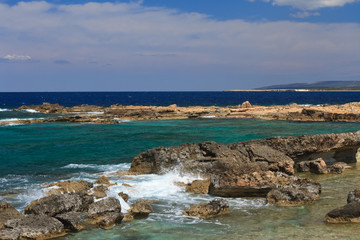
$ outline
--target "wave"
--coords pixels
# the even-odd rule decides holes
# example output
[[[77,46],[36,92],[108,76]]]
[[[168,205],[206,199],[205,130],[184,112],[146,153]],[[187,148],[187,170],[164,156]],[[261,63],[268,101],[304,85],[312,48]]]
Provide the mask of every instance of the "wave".
[[[0,108],[0,112],[11,111],[10,109],[2,108]]]

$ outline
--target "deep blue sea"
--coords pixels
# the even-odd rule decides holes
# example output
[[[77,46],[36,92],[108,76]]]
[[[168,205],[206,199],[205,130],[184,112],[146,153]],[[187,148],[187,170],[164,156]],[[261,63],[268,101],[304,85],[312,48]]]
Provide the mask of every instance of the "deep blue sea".
[[[199,176],[184,176],[172,171],[164,175],[144,175],[136,176],[132,179],[121,179],[112,175],[115,171],[128,169],[133,157],[146,150],[160,145],[169,146],[190,142],[198,142],[210,140],[225,144],[240,141],[276,136],[346,132],[360,130],[360,123],[342,122],[309,122],[271,121],[259,119],[189,119],[187,120],[173,120],[126,122],[115,125],[60,123],[49,123],[25,125],[0,126],[0,201],[8,201],[21,211],[31,201],[44,196],[44,181],[49,183],[64,180],[82,180],[93,181],[103,175],[110,176],[112,181],[119,184],[110,188],[110,196],[118,197],[117,192],[125,192],[129,194],[131,204],[140,199],[153,199],[154,213],[150,214],[149,218],[121,224],[110,230],[89,230],[71,234],[61,239],[242,239],[359,239],[360,229],[357,225],[337,225],[325,224],[323,220],[327,212],[346,203],[346,196],[349,191],[359,186],[360,178],[360,169],[355,163],[353,169],[342,175],[308,176],[321,182],[323,189],[322,197],[315,204],[301,207],[277,207],[267,205],[264,200],[252,198],[230,198],[231,215],[208,220],[201,220],[183,216],[181,212],[192,204],[212,200],[213,196],[187,194],[184,189],[173,183],[177,181],[190,182]],[[296,103],[303,104],[340,104],[360,100],[360,92],[105,92],[83,93],[0,93],[0,119],[43,118],[49,116],[33,111],[12,111],[11,109],[26,104],[40,104],[44,102],[58,103],[67,106],[89,104],[109,106],[116,103],[124,105],[165,105],[176,104],[180,106],[197,105],[237,105],[248,99],[252,104],[267,105]],[[133,188],[123,187],[122,183],[129,183]]]
[[[66,106],[71,106],[83,104],[109,106],[113,104],[128,105],[144,105],[165,106],[173,104],[180,106],[188,106],[192,105],[207,106],[215,105],[219,106],[238,105],[245,101],[249,101],[253,104],[260,105],[270,105],[296,103],[301,104],[343,104],[349,102],[355,102],[360,101],[360,92],[297,92],[290,91],[286,92],[58,92],[4,93],[0,93],[0,108],[11,108],[18,107],[22,105],[41,104],[44,102],[56,103]]]

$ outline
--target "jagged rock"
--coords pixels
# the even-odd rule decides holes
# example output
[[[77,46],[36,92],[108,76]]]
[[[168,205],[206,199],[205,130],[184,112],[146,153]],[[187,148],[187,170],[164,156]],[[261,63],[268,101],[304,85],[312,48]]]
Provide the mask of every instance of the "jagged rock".
[[[104,229],[108,229],[112,227],[116,224],[121,222],[123,218],[123,214],[121,212],[121,206],[119,200],[115,198],[111,197],[108,198],[104,199],[103,199],[97,202],[92,203],[89,207],[88,213],[87,224],[94,225],[98,226]]]
[[[134,216],[134,218],[141,218],[148,217],[149,214],[153,211],[152,207],[150,203],[150,201],[140,200],[139,200],[128,210],[130,214]]]
[[[0,231],[0,239],[45,239],[58,237],[66,234],[62,223],[56,219],[45,215],[28,215],[21,219],[16,219],[7,221],[4,225],[5,229]]]
[[[134,220],[134,216],[130,213],[131,214],[126,214],[123,219],[124,222],[129,222],[133,220]]]
[[[95,184],[100,184],[108,186],[113,185],[110,183],[110,179],[109,178],[105,176],[101,176],[100,178],[96,180]]]
[[[329,171],[332,173],[336,173],[340,174],[343,173],[344,170],[347,169],[351,168],[351,166],[343,162],[337,162],[333,164],[334,165],[329,166]]]
[[[360,191],[359,189],[355,189],[355,190],[349,192],[347,199],[347,203],[355,202],[359,202],[360,204]]]
[[[187,185],[186,186],[186,192],[197,194],[208,194],[209,192],[210,180],[194,180],[193,182]]]
[[[251,108],[252,106],[249,101],[246,101],[241,104],[241,108]]]
[[[100,185],[93,188],[94,193],[91,195],[98,199],[101,198],[103,198],[107,196],[107,193],[109,190],[106,186],[102,185]]]
[[[317,158],[319,159],[308,161],[303,161],[296,164],[296,170],[299,172],[310,172],[318,174],[322,174],[330,172],[329,171],[325,162],[322,158]]]
[[[70,180],[66,181],[61,181],[56,183],[52,183],[47,186],[48,190],[48,195],[55,194],[73,193],[77,192],[88,193],[91,188],[93,187],[93,183],[88,182],[83,180],[74,181]]]
[[[129,196],[129,195],[123,192],[118,193],[118,195],[126,202],[128,202]]]
[[[82,212],[69,212],[67,213],[59,214],[54,217],[59,220],[64,226],[64,228],[73,231],[79,231],[83,229],[84,227],[85,221],[87,217],[87,214]]]
[[[267,203],[274,204],[282,206],[295,206],[312,203],[317,199],[318,199],[321,192],[321,186],[319,183],[315,182],[305,179],[299,179],[289,183],[273,189],[267,194]]]
[[[275,173],[270,171],[260,172],[253,172],[249,174],[237,174],[236,171],[228,171],[221,174],[211,176],[210,181],[209,194],[224,197],[266,197],[267,193],[278,185],[282,185],[287,183],[297,178],[286,174],[278,172]]]
[[[192,216],[205,219],[215,217],[221,215],[229,214],[230,213],[229,208],[229,202],[223,199],[215,199],[217,200],[213,200],[208,203],[201,203],[197,205],[191,205],[189,209],[184,211],[183,212],[184,215],[188,216]]]
[[[24,217],[24,215],[20,213],[10,204],[6,202],[0,202],[0,229],[2,229],[5,222],[12,219],[20,219]]]
[[[59,214],[70,212],[82,212],[86,211],[93,202],[94,201],[92,196],[87,195],[83,193],[66,193],[68,194],[52,195],[48,196],[31,202],[25,209],[25,214],[47,215],[52,217]]]

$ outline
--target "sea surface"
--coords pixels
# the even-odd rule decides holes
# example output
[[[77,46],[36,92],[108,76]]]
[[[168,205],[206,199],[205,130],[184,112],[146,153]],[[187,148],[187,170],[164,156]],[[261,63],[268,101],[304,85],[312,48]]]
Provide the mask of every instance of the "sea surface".
[[[18,210],[23,211],[26,205],[44,195],[42,183],[64,180],[82,180],[93,181],[103,175],[110,175],[116,171],[128,169],[133,157],[146,150],[160,145],[171,146],[189,142],[200,142],[210,140],[225,144],[235,142],[277,136],[347,132],[360,130],[360,123],[273,121],[258,119],[190,119],[188,120],[171,120],[126,122],[116,125],[107,125],[63,123],[49,123],[25,125],[0,126],[0,201],[6,201],[14,205]],[[327,212],[346,203],[347,193],[360,185],[360,166],[353,164],[353,169],[341,175],[303,175],[321,182],[323,189],[321,197],[315,204],[298,207],[279,207],[267,205],[263,199],[251,198],[229,198],[231,214],[208,220],[203,220],[183,216],[181,212],[193,204],[211,201],[214,196],[187,194],[184,189],[175,185],[176,181],[190,182],[200,176],[180,175],[175,169],[164,175],[140,175],[128,180],[111,177],[111,181],[119,183],[110,188],[110,196],[118,197],[117,193],[122,192],[129,193],[129,205],[140,199],[153,199],[154,212],[146,219],[121,224],[110,230],[88,230],[68,235],[59,239],[232,239],[359,239],[360,229],[359,224],[328,224],[324,222],[324,217]],[[183,106],[190,105],[236,105],[246,100],[256,104],[266,105],[295,103],[306,104],[335,104],[360,100],[360,92],[321,92],[317,93],[279,92],[259,92],[231,93],[225,92],[125,93],[110,93],[0,93],[0,119],[41,118],[50,116],[33,111],[14,111],[10,109],[25,104],[40,104],[44,102],[58,103],[68,106],[82,104],[109,105],[113,104],[156,105],[178,104]],[[133,188],[125,188],[122,183],[129,183]],[[129,207],[122,202],[124,211]]]

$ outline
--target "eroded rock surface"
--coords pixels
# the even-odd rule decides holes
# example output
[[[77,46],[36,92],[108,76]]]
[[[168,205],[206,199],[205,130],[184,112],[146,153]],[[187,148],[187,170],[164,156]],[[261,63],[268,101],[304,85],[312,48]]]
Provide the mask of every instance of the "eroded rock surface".
[[[296,206],[300,205],[313,203],[317,199],[318,199],[321,192],[321,187],[319,183],[305,179],[299,179],[280,186],[271,190],[267,195],[267,203],[274,204],[282,206]]]
[[[4,225],[5,222],[12,219],[20,219],[24,217],[24,215],[20,213],[10,204],[6,202],[0,202],[0,229],[2,229]]]
[[[360,222],[360,192],[359,188],[349,192],[347,199],[347,204],[341,207],[335,209],[329,212],[325,217],[326,221],[332,223],[339,223],[356,222]]]
[[[84,193],[88,193],[91,188],[93,187],[93,183],[92,183],[82,180],[75,181],[71,180],[66,180],[68,181],[62,181],[54,183],[49,184],[47,187],[47,194],[49,195],[53,194],[74,193],[80,193],[78,192]]]
[[[119,200],[115,198],[111,197],[105,199],[103,199],[97,202],[92,203],[89,207],[89,209],[87,213],[88,215],[87,222],[88,224],[100,227],[104,229],[107,229],[113,227],[116,223],[120,223],[121,222],[123,218],[123,214],[121,212],[121,206]]]
[[[209,179],[205,180],[195,180],[191,183],[186,185],[186,192],[196,194],[207,194],[209,193],[210,181]]]
[[[217,200],[213,200],[208,203],[201,203],[197,205],[191,205],[189,209],[184,211],[183,212],[184,215],[188,216],[192,216],[206,219],[214,217],[221,215],[229,214],[230,213],[228,200],[222,199],[215,199]]]
[[[139,200],[129,209],[129,213],[135,218],[144,218],[148,217],[148,216],[152,211],[153,213],[153,209],[150,203],[150,201],[140,200]]]

